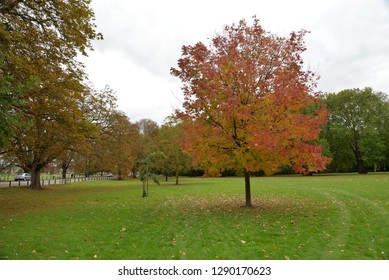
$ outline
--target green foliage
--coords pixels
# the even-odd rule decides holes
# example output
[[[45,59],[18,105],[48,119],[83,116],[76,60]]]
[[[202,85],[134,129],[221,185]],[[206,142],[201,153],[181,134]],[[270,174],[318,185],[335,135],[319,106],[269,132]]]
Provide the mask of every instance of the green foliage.
[[[142,165],[143,160],[151,153],[155,151],[154,146],[155,148],[155,140],[158,133],[159,128],[157,123],[149,119],[141,119],[134,124],[137,131],[137,136],[133,140],[133,155],[137,164],[133,166],[132,171],[134,178],[139,171]]]
[[[160,185],[160,183],[156,174],[155,175],[155,170],[157,170],[158,162],[159,162],[164,159],[165,155],[164,154],[159,152],[155,152],[150,154],[143,160],[139,162],[139,169],[140,179],[143,183],[143,197],[147,197],[148,195],[149,179],[152,178],[154,182],[158,185]]]
[[[56,186],[38,193],[22,188],[0,189],[0,259],[120,259],[124,260],[149,259],[304,259],[329,259],[333,260],[344,259],[389,259],[389,241],[388,237],[389,219],[389,174],[373,175],[313,176],[306,177],[300,176],[252,178],[253,201],[258,207],[249,209],[240,207],[245,203],[241,197],[240,178],[183,178],[181,186],[173,186],[169,183],[161,182],[161,187],[151,187],[154,195],[145,200],[139,197],[139,180],[115,181],[95,181]]]
[[[7,145],[10,141],[13,129],[17,126],[22,125],[16,116],[16,112],[20,109],[24,102],[20,99],[20,95],[26,90],[32,87],[39,79],[35,77],[31,77],[29,81],[24,85],[14,85],[14,80],[13,76],[5,75],[2,69],[4,64],[4,56],[0,49],[0,150]]]
[[[380,92],[375,92],[370,88],[361,89],[347,89],[335,94],[335,93],[328,94],[324,96],[324,100],[327,107],[330,112],[330,119],[327,125],[323,128],[322,135],[329,144],[330,151],[333,155],[332,167],[337,171],[349,170],[356,164],[360,173],[366,172],[368,166],[377,165],[385,166],[389,163],[387,153],[389,148],[387,139],[389,123],[388,119],[389,115],[388,99],[386,95]]]
[[[158,170],[163,174],[167,176],[172,175],[176,175],[176,184],[179,184],[178,177],[180,173],[184,172],[190,168],[191,164],[191,159],[189,155],[185,153],[180,143],[184,137],[184,132],[182,123],[177,119],[173,117],[168,117],[160,128],[157,136],[154,138],[156,143],[154,147],[156,151],[164,154],[164,155],[159,162],[158,166]]]

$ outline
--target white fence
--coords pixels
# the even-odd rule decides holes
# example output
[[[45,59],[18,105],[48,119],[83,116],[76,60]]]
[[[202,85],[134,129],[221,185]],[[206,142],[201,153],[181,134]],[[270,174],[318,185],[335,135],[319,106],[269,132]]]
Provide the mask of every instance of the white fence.
[[[62,179],[55,178],[53,179],[41,180],[41,186],[59,185],[76,182],[89,181],[106,180],[110,180],[114,178],[115,177],[105,176],[90,176],[88,177],[78,177]],[[0,187],[10,187],[23,186],[27,186],[31,183],[28,179],[27,181],[16,181],[0,182]]]

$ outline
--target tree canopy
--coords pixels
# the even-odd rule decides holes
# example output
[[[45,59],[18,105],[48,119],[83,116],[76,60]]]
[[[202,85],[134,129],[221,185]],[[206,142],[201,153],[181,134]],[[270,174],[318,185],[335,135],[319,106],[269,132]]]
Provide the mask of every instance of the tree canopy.
[[[86,78],[82,65],[75,59],[79,53],[86,55],[86,51],[92,49],[91,41],[102,37],[95,31],[94,14],[89,6],[90,0],[51,1],[47,0],[10,0],[3,2],[0,6],[0,32],[1,52],[3,59],[1,66],[1,72],[4,77],[9,77],[6,91],[15,96],[14,91],[27,83],[32,85],[20,92],[17,97],[19,103],[10,105],[6,109],[23,125],[16,128],[11,133],[12,138],[6,151],[8,156],[15,159],[25,170],[32,173],[31,188],[40,188],[39,176],[41,169],[50,162],[62,152],[70,139],[67,135],[87,132],[82,123],[86,120],[80,107],[88,91],[84,82]]]
[[[157,136],[157,144],[155,147],[156,151],[163,153],[164,155],[160,161],[159,171],[166,175],[166,179],[170,174],[175,175],[176,179],[175,185],[179,185],[179,174],[191,168],[191,159],[189,155],[183,151],[181,146],[179,142],[182,137],[184,132],[182,127],[182,123],[178,119],[171,117],[168,118],[166,118],[164,124],[160,127],[159,132]]]
[[[248,173],[261,170],[268,174],[272,174],[284,165],[290,165],[296,172],[307,173],[325,169],[329,159],[321,155],[322,147],[316,144],[320,131],[320,127],[327,121],[328,113],[315,91],[316,77],[312,72],[304,70],[301,54],[306,49],[303,40],[306,31],[292,32],[289,37],[282,37],[265,32],[260,25],[259,20],[254,18],[253,25],[248,25],[244,20],[230,26],[225,26],[223,33],[214,35],[209,46],[200,42],[192,46],[182,46],[182,56],[178,61],[178,68],[171,68],[171,74],[181,79],[184,96],[183,108],[175,113],[185,124],[184,128],[186,133],[183,145],[194,157],[195,164],[199,165],[204,164],[210,171],[217,172],[226,168],[240,169],[244,172],[246,185],[246,206],[251,206],[251,199]]]
[[[343,90],[338,93],[330,93],[323,96],[325,103],[330,112],[329,122],[323,131],[323,136],[329,144],[334,160],[332,164],[339,171],[350,169],[350,165],[356,164],[359,173],[366,173],[368,170],[368,165],[378,165],[386,162],[389,149],[388,141],[389,131],[389,109],[387,96],[381,92],[374,92],[371,87],[362,89],[347,89]]]

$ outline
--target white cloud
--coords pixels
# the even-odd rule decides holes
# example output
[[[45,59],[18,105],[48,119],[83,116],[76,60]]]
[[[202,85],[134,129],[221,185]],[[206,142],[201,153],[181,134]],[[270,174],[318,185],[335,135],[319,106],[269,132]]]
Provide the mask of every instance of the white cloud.
[[[389,34],[389,13],[387,5],[382,1],[339,1],[337,4],[331,7],[326,12],[321,14],[321,18],[312,32],[312,38],[309,42],[308,49],[308,55],[309,59],[317,63],[319,72],[321,77],[320,86],[321,90],[326,91],[339,91],[346,88],[362,87],[370,86],[377,90],[381,90],[389,93],[389,84],[388,80],[383,78],[389,72],[389,42],[387,34]]]
[[[217,32],[221,31],[224,25],[236,22],[243,18],[250,22],[253,15],[257,15],[265,29],[270,32],[285,35],[297,30],[304,29],[311,31],[306,38],[308,50],[305,55],[306,64],[320,74],[319,89],[323,91],[337,91],[347,88],[370,86],[377,90],[389,93],[389,31],[389,2],[384,0],[332,0],[318,1],[300,0],[294,1],[284,0],[262,1],[240,0],[211,1],[207,0],[188,1],[168,0],[164,1],[150,0],[139,1],[113,0],[92,0],[92,6],[96,14],[96,22],[98,31],[103,33],[105,39],[94,43],[95,50],[84,61],[91,79],[98,89],[107,84],[117,92],[119,107],[134,121],[145,117],[160,122],[171,113],[173,107],[179,106],[175,96],[180,97],[179,81],[170,75],[170,67],[174,67],[180,56],[182,44],[195,44],[198,40],[205,42]]]

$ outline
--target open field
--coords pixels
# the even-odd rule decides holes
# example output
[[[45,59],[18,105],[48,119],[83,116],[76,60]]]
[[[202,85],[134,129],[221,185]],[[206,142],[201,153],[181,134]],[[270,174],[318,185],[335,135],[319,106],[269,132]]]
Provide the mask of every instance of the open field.
[[[141,182],[137,180],[119,181],[93,181],[61,186],[52,186],[43,191],[33,191],[22,188],[0,189],[0,259],[389,259],[389,174],[374,174],[370,175],[356,175],[268,177],[251,178],[254,209],[241,208],[244,203],[244,178],[182,178],[180,187],[163,181],[160,187],[151,185],[148,198],[142,198]]]

